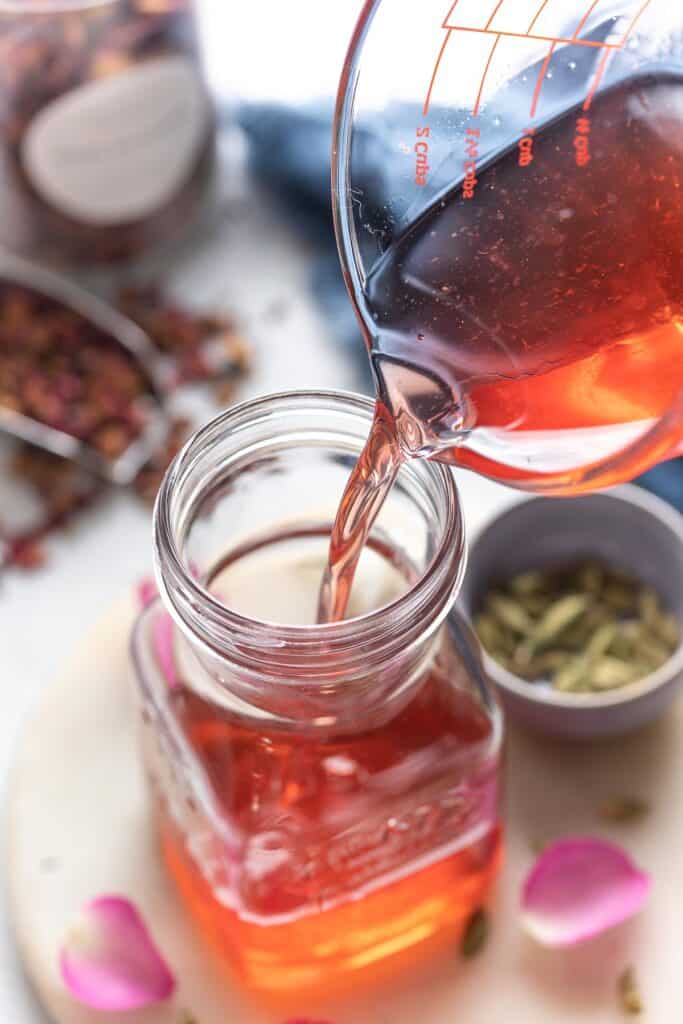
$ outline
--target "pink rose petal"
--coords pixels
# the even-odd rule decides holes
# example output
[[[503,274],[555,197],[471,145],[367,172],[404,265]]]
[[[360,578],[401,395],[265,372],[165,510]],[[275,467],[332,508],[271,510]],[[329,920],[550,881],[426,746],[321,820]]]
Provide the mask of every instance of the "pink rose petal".
[[[97,1010],[110,1011],[126,1011],[146,1007],[167,1000],[175,990],[175,979],[154,944],[145,924],[136,908],[125,898],[106,896],[94,900],[85,907],[69,929],[60,952],[60,970],[65,984],[73,996],[81,1003]]]
[[[174,631],[173,620],[169,614],[161,609],[152,626],[152,643],[159,667],[170,689],[174,689],[179,685],[179,681],[174,652]],[[144,610],[158,598],[158,589],[153,579],[145,578],[138,583],[137,594],[140,605]]]
[[[158,596],[158,590],[155,581],[151,578],[144,578],[139,583],[137,589],[137,595],[140,606],[144,609],[148,607]]]
[[[572,838],[554,843],[542,853],[525,881],[522,898],[523,924],[528,933],[541,944],[551,947],[571,946],[592,938],[633,916],[642,909],[651,888],[650,877],[637,869],[626,853],[616,845],[592,838]]]
[[[175,689],[179,684],[174,651],[174,626],[172,618],[168,613],[160,611],[152,626],[152,637],[154,650],[161,670],[170,689]]]
[[[159,595],[158,587],[153,577],[143,577],[137,585],[137,595],[140,606],[143,610],[150,605]],[[192,560],[189,564],[189,570],[194,579],[199,579],[199,570],[196,564]]]

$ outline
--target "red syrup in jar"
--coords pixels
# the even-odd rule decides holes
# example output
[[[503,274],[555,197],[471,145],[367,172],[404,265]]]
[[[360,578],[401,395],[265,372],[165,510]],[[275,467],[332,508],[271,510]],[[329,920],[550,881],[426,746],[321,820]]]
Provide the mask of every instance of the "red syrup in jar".
[[[185,740],[193,783],[184,798],[193,824],[185,827],[172,799],[158,801],[158,815],[165,861],[189,911],[223,963],[257,993],[298,998],[301,992],[333,996],[360,982],[372,982],[445,948],[455,950],[470,916],[482,903],[500,864],[501,836],[498,819],[499,719],[486,713],[471,694],[471,681],[448,627],[442,628],[430,669],[388,720],[342,733],[258,725],[202,696],[200,681],[190,677],[193,661],[179,658],[181,683],[169,694],[169,709]],[[288,572],[281,567],[271,575],[270,609],[283,598],[293,606],[306,593],[305,621],[314,622],[318,582],[324,565],[326,538],[320,536],[317,558],[305,562],[305,584],[288,588]],[[264,580],[258,564],[245,559],[243,612],[263,607]],[[195,800],[199,780],[222,827],[210,826]],[[303,677],[300,696],[292,696],[288,718],[310,718]],[[373,571],[382,563],[392,592],[399,574],[400,560],[375,559]],[[240,590],[239,577],[233,587],[210,586],[228,601]],[[367,596],[373,586],[361,570],[360,589]],[[381,585],[372,598],[386,599],[387,587]],[[380,546],[372,539],[370,554]]]

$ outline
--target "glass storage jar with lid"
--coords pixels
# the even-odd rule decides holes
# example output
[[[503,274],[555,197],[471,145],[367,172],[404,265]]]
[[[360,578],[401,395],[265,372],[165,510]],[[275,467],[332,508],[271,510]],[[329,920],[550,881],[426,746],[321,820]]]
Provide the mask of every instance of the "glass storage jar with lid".
[[[268,397],[232,409],[195,435],[172,465],[159,494],[155,515],[155,556],[161,598],[145,609],[134,632],[133,650],[142,714],[143,747],[164,859],[186,905],[212,947],[251,989],[273,995],[321,989],[328,995],[358,979],[372,980],[459,940],[469,918],[484,899],[500,860],[499,777],[502,733],[500,713],[481,673],[476,643],[453,609],[465,565],[464,523],[451,471],[422,461],[404,465],[363,553],[346,621],[315,625],[318,592],[337,503],[370,427],[372,403],[349,395],[301,392]]]
[[[202,202],[213,163],[214,120],[201,70],[196,19],[192,0],[0,0],[0,184],[1,242],[10,248],[43,258],[87,260],[128,258],[171,236],[190,221]]]

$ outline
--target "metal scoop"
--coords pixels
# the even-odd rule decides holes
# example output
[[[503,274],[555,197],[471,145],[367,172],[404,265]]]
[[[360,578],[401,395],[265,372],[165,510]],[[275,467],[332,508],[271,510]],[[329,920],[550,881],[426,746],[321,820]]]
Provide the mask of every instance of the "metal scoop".
[[[121,455],[110,460],[87,442],[47,425],[36,419],[0,405],[0,428],[14,436],[69,460],[77,462],[90,472],[115,485],[129,485],[143,466],[163,444],[169,429],[169,420],[163,405],[163,400],[169,389],[171,370],[169,363],[160,355],[147,334],[129,319],[117,311],[112,306],[61,276],[7,252],[0,251],[0,279],[16,283],[54,300],[84,317],[127,351],[142,370],[148,383],[148,393],[137,401],[145,404],[145,427]]]

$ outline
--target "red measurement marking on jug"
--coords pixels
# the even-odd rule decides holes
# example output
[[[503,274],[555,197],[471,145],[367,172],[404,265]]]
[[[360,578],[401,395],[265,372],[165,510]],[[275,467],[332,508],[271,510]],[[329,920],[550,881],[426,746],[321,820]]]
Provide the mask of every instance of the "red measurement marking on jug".
[[[470,0],[455,0],[441,26],[446,33],[438,53],[423,109],[424,116],[428,114],[438,76],[448,47],[452,40],[467,34],[490,37],[491,45],[483,65],[471,115],[477,117],[481,110],[489,77],[497,56],[504,61],[509,60],[509,50],[503,51],[501,43],[526,44],[530,41],[547,42],[550,47],[541,64],[537,82],[532,95],[530,114],[532,119],[537,116],[542,90],[553,59],[559,47],[568,45],[595,49],[604,51],[597,68],[586,98],[585,111],[589,110],[605,73],[611,54],[623,48],[652,0],[646,0],[620,34],[604,40],[582,38],[581,34],[586,28],[591,18],[603,12],[608,16],[609,0],[595,0],[584,8],[577,8],[577,19],[573,33],[568,33],[565,24],[565,9],[553,0],[542,0],[529,24],[520,24],[515,9],[515,0],[491,0],[490,4],[474,3]]]

